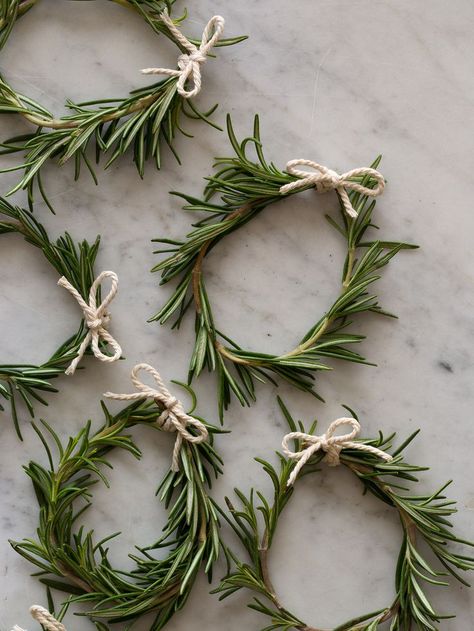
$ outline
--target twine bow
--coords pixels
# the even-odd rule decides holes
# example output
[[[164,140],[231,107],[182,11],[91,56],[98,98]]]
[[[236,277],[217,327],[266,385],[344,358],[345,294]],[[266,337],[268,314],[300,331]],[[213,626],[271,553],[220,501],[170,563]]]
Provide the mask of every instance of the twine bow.
[[[324,166],[310,160],[296,159],[288,162],[285,169],[289,174],[297,176],[301,179],[288,183],[280,188],[280,194],[286,194],[304,188],[310,185],[315,187],[318,193],[325,193],[332,190],[337,191],[346,212],[351,218],[355,218],[359,215],[352,205],[347,191],[352,190],[368,196],[375,197],[383,193],[385,185],[384,177],[380,172],[372,168],[366,167],[359,168],[340,174]],[[369,188],[352,179],[364,176],[369,176],[377,181],[376,188]],[[314,170],[314,173],[294,168],[299,165],[307,166]]]
[[[118,285],[118,277],[113,271],[102,271],[92,284],[89,293],[89,300],[87,304],[76,288],[63,276],[59,279],[58,285],[68,290],[76,300],[83,311],[85,322],[88,328],[88,332],[78,350],[77,355],[65,372],[66,375],[73,375],[89,344],[91,345],[94,356],[102,362],[114,362],[120,358],[123,350],[113,336],[108,332],[107,328],[110,322],[110,314],[107,308],[117,293]],[[112,283],[110,291],[97,307],[97,292],[104,278],[110,278]],[[101,339],[111,346],[114,351],[113,355],[106,355],[99,349],[99,343]]]
[[[325,433],[320,436],[298,432],[292,432],[284,436],[282,443],[283,453],[290,459],[298,461],[288,480],[288,486],[292,486],[302,468],[317,451],[322,450],[326,453],[324,460],[330,466],[336,466],[340,464],[340,454],[343,449],[354,449],[364,451],[372,454],[386,461],[391,461],[393,457],[381,450],[373,446],[358,442],[353,442],[360,432],[361,427],[359,423],[356,419],[343,417],[332,422]],[[302,440],[304,447],[301,451],[293,452],[288,445],[290,440]],[[335,436],[334,434],[337,428],[344,425],[353,427],[350,433]]]
[[[32,605],[29,610],[32,617],[40,624],[41,624],[46,631],[66,631],[65,626],[55,618],[48,610],[43,607],[39,605]],[[17,625],[15,625],[11,631],[25,631]]]
[[[199,48],[185,37],[166,13],[162,13],[160,17],[178,43],[184,48],[187,52],[180,55],[178,59],[178,70],[174,69],[158,68],[147,68],[140,71],[144,74],[163,75],[174,77],[178,77],[177,88],[178,93],[184,98],[188,99],[197,95],[201,89],[201,65],[206,62],[208,53],[215,45],[222,35],[225,23],[224,18],[218,15],[211,18],[204,29],[201,42]],[[192,79],[193,86],[191,90],[186,90],[185,85],[187,81]]]
[[[163,405],[165,409],[156,421],[165,432],[178,432],[174,447],[172,459],[172,471],[179,471],[179,456],[183,440],[196,444],[205,441],[208,437],[208,430],[202,422],[186,413],[180,401],[173,396],[166,387],[158,371],[148,364],[142,363],[135,366],[131,372],[131,379],[138,392],[127,394],[119,394],[108,392],[103,395],[108,398],[125,401],[145,399],[153,399],[159,404]],[[142,370],[151,375],[157,385],[156,389],[145,384],[139,379],[138,374]],[[187,426],[193,426],[199,434],[195,435],[187,431]]]

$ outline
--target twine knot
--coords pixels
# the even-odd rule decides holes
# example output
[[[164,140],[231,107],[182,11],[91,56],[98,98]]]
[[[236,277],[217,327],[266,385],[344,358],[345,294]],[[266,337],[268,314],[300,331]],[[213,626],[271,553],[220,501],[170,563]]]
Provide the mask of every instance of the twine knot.
[[[208,431],[205,425],[198,419],[186,413],[180,401],[169,392],[157,370],[148,364],[142,363],[135,366],[131,372],[131,380],[138,392],[127,394],[119,394],[110,392],[104,393],[105,397],[118,400],[127,401],[152,398],[157,404],[161,405],[165,408],[156,421],[165,432],[177,432],[173,453],[171,470],[179,471],[179,456],[183,440],[196,444],[203,442],[208,438]],[[157,385],[157,388],[146,385],[139,379],[138,374],[142,370],[151,375]],[[188,432],[188,426],[194,427],[198,434]]]
[[[354,449],[370,453],[386,461],[392,461],[392,456],[374,446],[359,442],[352,442],[359,435],[361,427],[359,422],[353,418],[344,417],[335,420],[329,426],[325,433],[320,436],[298,432],[292,432],[284,436],[282,443],[283,453],[290,459],[298,461],[290,475],[287,485],[292,486],[301,470],[304,466],[317,451],[321,450],[325,452],[324,460],[330,466],[338,466],[340,462],[340,454],[343,449]],[[302,440],[304,449],[295,452],[289,448],[289,440]],[[339,426],[348,426],[352,428],[351,432],[341,435],[334,435]]]
[[[183,70],[188,64],[193,63],[204,63],[207,61],[207,57],[198,49],[189,54],[183,53],[178,59],[178,67]]]
[[[325,172],[321,172],[321,175],[315,174],[314,179],[315,186],[318,192],[323,193],[336,189],[343,182],[343,178],[336,172],[328,168]]]
[[[178,58],[178,70],[162,68],[147,68],[140,71],[144,74],[163,75],[174,77],[178,77],[177,88],[178,93],[184,98],[188,99],[194,97],[200,92],[202,84],[201,73],[201,65],[205,63],[208,55],[210,51],[221,37],[224,30],[224,26],[225,22],[223,17],[217,15],[211,18],[204,29],[201,42],[199,48],[185,37],[170,18],[166,12],[159,16],[175,39],[187,52],[181,54]],[[193,87],[187,91],[185,86],[187,82],[192,80]]]
[[[347,215],[354,219],[359,215],[352,205],[347,191],[352,190],[367,196],[375,197],[383,193],[385,185],[384,177],[379,171],[368,167],[357,168],[341,174],[325,166],[309,160],[297,159],[288,162],[286,166],[287,173],[297,176],[299,179],[282,186],[279,191],[282,195],[314,185],[318,193],[325,193],[332,190],[336,190],[340,198]],[[373,189],[353,179],[360,178],[368,176],[377,183]],[[297,169],[299,165],[310,167],[314,172]]]
[[[94,330],[94,329],[98,329],[101,327],[105,327],[110,323],[111,317],[109,312],[104,313],[104,314],[102,318],[90,319],[86,316],[86,323],[89,329]]]
[[[73,375],[87,348],[91,344],[94,356],[101,361],[110,363],[120,359],[123,350],[113,336],[108,332],[107,328],[111,320],[111,316],[107,308],[117,293],[118,287],[118,276],[112,271],[103,271],[92,283],[89,293],[88,304],[76,289],[64,276],[59,279],[58,285],[68,290],[78,303],[83,312],[85,323],[89,331],[78,349],[77,355],[65,372],[66,375]],[[111,289],[101,303],[97,306],[97,293],[104,278],[111,278]],[[113,355],[107,355],[100,350],[99,343],[101,339],[113,348]]]
[[[39,605],[32,605],[29,610],[31,615],[37,622],[43,626],[46,631],[66,631],[65,626],[54,617],[48,610],[43,607]],[[25,631],[17,625],[15,625],[11,631]]]

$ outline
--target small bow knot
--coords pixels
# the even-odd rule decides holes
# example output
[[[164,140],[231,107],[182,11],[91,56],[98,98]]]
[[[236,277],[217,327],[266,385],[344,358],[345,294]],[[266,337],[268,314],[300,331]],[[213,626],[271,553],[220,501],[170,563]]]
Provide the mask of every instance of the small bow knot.
[[[315,186],[318,192],[323,193],[332,190],[336,189],[341,184],[342,180],[341,176],[336,172],[327,168],[327,172],[322,172],[320,176],[316,174],[314,177]]]
[[[186,68],[186,66],[192,63],[204,63],[207,61],[207,57],[198,49],[188,54],[184,52],[178,59],[178,66],[182,69]]]
[[[178,77],[177,88],[178,93],[184,98],[188,99],[194,97],[200,92],[202,84],[201,75],[201,65],[206,62],[209,52],[215,45],[222,35],[225,22],[223,17],[217,15],[210,19],[203,32],[201,43],[199,48],[185,37],[166,13],[162,13],[160,17],[176,40],[187,52],[181,54],[178,58],[178,70],[162,68],[147,68],[140,71],[144,74],[163,75],[174,77]],[[192,79],[193,87],[187,91],[186,87],[186,83]]]
[[[353,442],[360,432],[361,427],[357,419],[344,417],[332,422],[325,433],[320,436],[299,432],[292,432],[284,436],[282,443],[283,453],[290,459],[298,461],[288,480],[288,486],[292,486],[301,470],[304,466],[317,451],[321,450],[325,452],[324,460],[330,466],[336,466],[340,464],[340,454],[343,449],[356,449],[370,453],[386,461],[392,460],[392,456],[377,448],[361,442]],[[290,449],[289,444],[290,440],[301,440],[303,444],[303,449],[296,452]],[[339,426],[349,426],[353,429],[348,433],[340,435],[334,435]]]
[[[164,431],[171,432],[176,431],[175,424],[176,418],[185,410],[182,410],[180,401],[174,397],[167,391],[169,398],[166,399],[165,409],[158,419],[158,421]],[[162,399],[155,396],[154,399],[157,404],[164,404]]]
[[[92,283],[89,293],[89,299],[88,304],[76,289],[64,276],[59,279],[58,285],[68,290],[82,309],[88,332],[78,350],[77,355],[65,372],[66,375],[73,375],[87,348],[91,344],[92,350],[96,358],[104,362],[114,362],[122,356],[122,349],[113,336],[108,332],[107,328],[111,320],[111,316],[107,308],[117,293],[118,287],[118,276],[112,271],[103,271]],[[97,307],[97,292],[104,278],[111,278],[111,290]],[[99,343],[101,339],[113,348],[113,355],[107,355],[100,350]]]
[[[179,404],[179,400],[176,398],[172,396],[171,395],[167,403],[167,409],[171,411]]]
[[[384,177],[379,171],[368,167],[357,168],[342,174],[310,160],[298,159],[287,162],[286,171],[290,174],[301,178],[280,187],[280,194],[286,194],[310,186],[314,186],[318,193],[325,193],[331,190],[337,190],[346,213],[353,219],[359,215],[352,205],[347,190],[353,190],[367,196],[375,197],[383,193],[385,185]],[[363,177],[368,176],[376,181],[376,186],[372,188],[363,185],[354,179]],[[298,165],[310,167],[314,172],[297,169]]]
[[[39,605],[32,605],[29,610],[32,617],[47,631],[66,631],[65,626],[54,617],[48,610],[43,607]],[[25,631],[17,625],[15,625],[11,631]]]
[[[86,317],[86,323],[89,329],[94,330],[94,329],[98,329],[101,327],[107,327],[110,322],[111,318],[110,314],[107,312],[102,316],[104,317],[93,319],[88,319],[87,315]]]
[[[179,456],[183,440],[196,444],[203,442],[208,438],[208,431],[205,425],[198,419],[186,413],[180,401],[169,392],[157,370],[148,364],[142,363],[135,366],[131,372],[131,379],[138,392],[127,394],[120,394],[108,392],[103,395],[108,398],[126,401],[152,398],[158,404],[165,408],[156,421],[164,431],[177,433],[172,460],[172,471],[179,471]],[[143,370],[152,376],[158,388],[145,385],[137,375]],[[193,426],[197,431],[197,435],[191,433],[187,430],[187,426]]]

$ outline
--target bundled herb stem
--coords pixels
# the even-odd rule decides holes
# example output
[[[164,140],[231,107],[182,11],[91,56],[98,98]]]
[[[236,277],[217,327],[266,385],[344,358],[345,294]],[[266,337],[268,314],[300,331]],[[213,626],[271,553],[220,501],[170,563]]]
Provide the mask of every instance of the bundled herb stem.
[[[327,216],[330,225],[345,242],[347,250],[342,272],[340,294],[334,303],[315,323],[294,348],[287,352],[271,354],[244,349],[221,330],[215,322],[212,306],[205,284],[203,265],[208,253],[227,236],[249,222],[269,205],[297,193],[281,194],[280,187],[298,179],[265,160],[259,129],[259,118],[255,118],[253,135],[238,142],[229,116],[227,123],[229,137],[235,156],[216,159],[216,174],[210,177],[202,199],[175,192],[186,201],[185,209],[194,213],[205,212],[204,218],[197,222],[184,241],[160,238],[154,240],[166,246],[156,252],[169,254],[152,271],[161,272],[161,285],[177,279],[177,287],[167,302],[150,320],[164,324],[174,317],[174,326],[178,327],[187,311],[194,310],[196,338],[189,368],[190,381],[205,369],[217,372],[219,408],[221,418],[233,395],[245,406],[255,399],[255,381],[283,379],[301,390],[316,394],[313,389],[314,373],[331,369],[324,360],[333,358],[358,363],[367,363],[366,358],[351,348],[363,340],[364,336],[347,330],[354,316],[369,312],[388,315],[379,304],[371,286],[380,278],[380,272],[399,251],[416,247],[407,243],[382,239],[375,240],[366,234],[372,228],[375,203],[369,196],[352,191],[349,197],[358,214],[357,219],[348,218],[341,203],[341,217],[339,222]],[[369,189],[376,185],[369,175],[359,181]],[[253,149],[259,161],[254,161],[247,155]],[[379,156],[371,166],[376,168],[380,161]]]
[[[99,247],[99,236],[92,245],[84,240],[76,244],[68,232],[55,241],[51,241],[46,231],[39,221],[27,210],[10,204],[4,199],[0,198],[0,234],[16,233],[22,236],[26,242],[39,249],[42,254],[59,276],[64,276],[87,301],[95,276],[94,267]],[[64,373],[71,361],[75,358],[88,330],[82,319],[77,331],[60,346],[47,361],[39,365],[33,365],[28,363],[0,365],[0,396],[9,402],[13,420],[17,433],[21,437],[17,399],[23,402],[30,415],[34,417],[34,401],[47,405],[43,393],[58,392],[51,384],[51,380]],[[52,285],[56,285],[57,277],[53,276]]]
[[[139,424],[158,431],[162,426],[156,421],[165,408],[149,402],[138,401],[113,416],[103,404],[105,422],[99,430],[92,431],[90,420],[77,435],[63,444],[50,426],[42,420],[42,427],[34,426],[48,454],[49,468],[32,461],[25,469],[32,480],[40,511],[36,538],[12,543],[13,549],[40,569],[36,574],[47,588],[71,594],[60,611],[60,618],[71,603],[84,603],[88,609],[86,615],[94,621],[99,631],[105,631],[110,623],[125,621],[131,623],[147,613],[154,614],[149,631],[159,631],[176,612],[183,607],[201,568],[210,576],[220,548],[218,515],[208,493],[213,478],[221,472],[221,460],[212,445],[212,436],[218,430],[206,424],[211,440],[197,444],[185,442],[180,451],[180,471],[168,471],[158,488],[157,495],[168,510],[168,521],[157,541],[146,547],[139,547],[130,556],[136,568],[128,572],[114,568],[109,561],[107,543],[115,534],[96,542],[92,532],[77,524],[91,504],[91,488],[100,480],[108,484],[103,468],[110,467],[109,454],[114,448],[123,449],[140,459],[141,453],[128,431]],[[161,558],[161,549],[168,549],[165,558]],[[58,456],[54,458],[51,445],[57,450]]]
[[[86,167],[97,183],[94,167],[87,150],[92,143],[95,147],[95,156],[97,164],[102,155],[107,156],[105,169],[129,150],[133,150],[133,159],[140,177],[144,176],[145,162],[150,159],[154,161],[157,168],[161,167],[162,145],[168,146],[179,162],[173,143],[177,131],[190,136],[182,127],[181,120],[183,115],[189,118],[202,120],[214,127],[219,128],[210,118],[217,106],[203,112],[190,100],[185,99],[177,93],[177,77],[165,78],[149,86],[132,91],[127,97],[95,100],[77,104],[69,100],[66,104],[71,114],[58,118],[36,101],[15,91],[4,77],[0,76],[0,113],[16,113],[38,128],[33,132],[12,138],[3,143],[1,154],[23,152],[25,156],[24,163],[2,172],[19,170],[23,172],[21,179],[8,194],[12,194],[21,189],[27,190],[31,201],[33,199],[35,181],[45,202],[51,207],[41,180],[41,169],[50,158],[54,159],[61,165],[72,159],[75,164],[75,178],[79,177],[82,166]],[[160,16],[170,11],[175,0],[109,0],[132,10],[141,16],[157,35],[163,34],[175,43],[179,51],[183,52],[182,47],[174,38]],[[0,8],[0,48],[4,46],[16,20],[36,4],[37,0],[5,0]],[[243,41],[245,36],[220,40],[216,46],[226,46]],[[174,22],[180,24],[186,16],[182,16]]]
[[[395,576],[395,597],[392,603],[380,610],[359,616],[337,626],[333,631],[374,631],[385,628],[395,631],[409,631],[414,628],[424,631],[435,631],[442,619],[446,617],[435,610],[425,591],[424,585],[447,586],[446,578],[449,574],[467,586],[460,572],[474,570],[474,558],[459,549],[473,544],[454,535],[449,517],[456,512],[455,502],[443,495],[450,481],[432,494],[418,494],[409,488],[418,482],[416,474],[426,468],[406,463],[402,453],[417,434],[416,432],[397,448],[391,448],[395,434],[385,438],[381,433],[375,438],[358,441],[390,453],[394,458],[389,462],[381,461],[371,454],[355,449],[343,449],[340,454],[340,463],[353,473],[362,483],[363,489],[397,511],[403,535]],[[223,599],[244,588],[252,591],[255,595],[249,607],[268,617],[271,621],[264,629],[270,631],[295,629],[299,631],[322,631],[301,620],[286,608],[273,587],[268,566],[268,558],[281,514],[289,502],[295,488],[287,485],[296,462],[279,454],[279,465],[277,469],[265,460],[257,459],[273,483],[273,499],[269,500],[259,491],[252,490],[248,496],[236,489],[240,504],[237,508],[230,500],[226,500],[231,517],[224,515],[238,537],[249,558],[245,561],[228,549],[228,557],[233,566],[216,592]],[[318,451],[302,468],[300,476],[318,473],[324,455]],[[305,431],[301,423],[297,423],[280,400],[280,405],[291,431]],[[426,556],[423,547],[429,551],[438,565],[433,564]],[[304,448],[300,441],[295,441],[295,452]],[[307,433],[313,434],[316,426],[315,422]]]

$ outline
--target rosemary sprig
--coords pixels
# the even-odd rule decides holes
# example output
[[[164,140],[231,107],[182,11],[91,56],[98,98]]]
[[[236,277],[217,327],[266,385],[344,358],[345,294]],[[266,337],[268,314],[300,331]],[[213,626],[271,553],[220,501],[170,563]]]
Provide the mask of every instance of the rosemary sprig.
[[[88,155],[88,148],[92,143],[95,147],[95,157],[98,164],[102,155],[107,156],[105,169],[131,148],[138,174],[143,178],[146,160],[152,159],[159,170],[161,166],[162,146],[167,145],[179,163],[179,158],[173,146],[174,139],[178,131],[190,137],[181,125],[182,114],[189,118],[202,120],[215,128],[220,129],[210,118],[217,105],[206,111],[200,111],[194,103],[181,97],[177,91],[177,78],[173,77],[161,80],[145,88],[134,90],[126,98],[93,100],[82,103],[75,103],[69,100],[65,103],[72,114],[57,118],[39,103],[18,92],[0,75],[0,113],[17,113],[36,127],[35,131],[9,139],[1,145],[0,155],[21,152],[25,154],[23,163],[12,168],[0,170],[2,172],[19,170],[23,172],[21,179],[6,195],[12,194],[19,190],[27,190],[31,204],[36,183],[45,202],[51,207],[41,180],[41,168],[50,158],[56,160],[60,166],[71,159],[75,162],[75,179],[79,178],[82,166],[86,167],[97,183],[94,167]],[[159,16],[165,11],[170,11],[175,0],[110,0],[139,13],[157,35],[164,34],[182,50]],[[4,46],[16,20],[36,4],[37,0],[3,0],[0,7],[0,48]],[[222,39],[216,46],[227,46],[243,41],[246,37]],[[181,23],[185,16],[175,19],[175,23]]]
[[[471,542],[458,538],[452,531],[452,525],[447,519],[456,511],[455,502],[447,499],[443,494],[450,481],[432,494],[415,495],[405,487],[418,481],[414,474],[427,469],[406,463],[401,453],[418,433],[414,433],[399,447],[392,451],[393,461],[382,462],[372,455],[358,450],[343,449],[340,455],[340,462],[358,477],[364,489],[397,511],[403,533],[403,539],[399,555],[395,578],[395,600],[384,609],[359,616],[336,627],[333,631],[375,631],[389,624],[390,631],[409,631],[414,628],[424,631],[436,631],[442,618],[448,617],[436,612],[424,590],[423,584],[446,586],[447,572],[462,583],[468,585],[458,571],[474,570],[474,558],[450,548],[451,544],[474,546]],[[249,607],[269,617],[272,621],[264,630],[322,631],[305,623],[285,608],[275,591],[268,571],[268,557],[280,516],[292,495],[293,487],[287,487],[288,479],[296,463],[279,454],[279,471],[265,460],[257,459],[272,481],[274,493],[272,502],[261,493],[251,490],[248,496],[236,489],[240,507],[236,508],[227,497],[226,501],[232,517],[222,514],[234,530],[249,556],[246,563],[228,549],[228,558],[234,565],[215,592],[223,599],[243,588],[249,589],[256,594]],[[384,438],[380,432],[378,437],[359,441],[389,452],[395,435]],[[302,469],[301,476],[320,471],[319,466],[324,455],[319,452]],[[291,431],[305,431],[301,423],[297,424],[280,400],[280,405]],[[441,567],[434,567],[419,548],[421,540]],[[294,451],[304,448],[297,440]],[[315,423],[308,432],[314,433]]]
[[[269,205],[281,199],[280,187],[297,179],[265,160],[260,136],[259,119],[255,118],[253,135],[238,143],[229,116],[227,122],[228,134],[235,156],[216,159],[216,174],[210,177],[202,200],[180,193],[174,193],[187,201],[186,210],[206,213],[205,217],[196,223],[184,242],[163,238],[153,240],[167,246],[156,253],[168,253],[167,257],[152,269],[162,275],[161,285],[177,278],[177,288],[167,302],[150,320],[164,324],[173,317],[178,328],[187,310],[194,308],[196,339],[189,369],[190,381],[206,368],[217,373],[219,408],[221,419],[234,394],[243,406],[255,400],[255,382],[276,376],[285,380],[301,390],[313,393],[313,373],[331,368],[325,363],[326,357],[367,364],[366,358],[351,348],[365,339],[362,335],[346,331],[355,314],[372,312],[387,315],[378,303],[377,296],[372,293],[372,285],[380,278],[380,271],[401,249],[411,249],[417,246],[397,241],[365,239],[368,228],[374,228],[373,219],[375,200],[355,192],[350,193],[351,203],[358,213],[356,220],[348,218],[341,204],[341,218],[339,223],[327,215],[327,221],[346,242],[347,252],[343,268],[341,293],[334,303],[303,337],[293,350],[280,354],[269,354],[243,349],[216,326],[204,279],[203,262],[208,253],[225,237],[250,221]],[[258,163],[248,157],[249,145],[257,153]],[[360,181],[366,186],[373,187],[375,183],[369,176]],[[371,166],[376,168],[380,161],[379,156]]]
[[[0,234],[16,233],[24,237],[27,242],[40,250],[48,262],[60,276],[65,276],[86,300],[95,277],[94,268],[100,241],[99,236],[92,245],[85,240],[76,244],[67,232],[53,243],[43,226],[29,211],[10,204],[4,199],[0,198]],[[62,374],[77,354],[79,348],[88,330],[82,320],[77,332],[64,342],[47,361],[37,366],[30,364],[8,364],[0,365],[0,396],[9,402],[13,421],[18,435],[21,439],[17,399],[24,403],[29,413],[33,418],[35,401],[48,405],[42,393],[58,391],[51,385],[51,380]],[[0,411],[4,409],[0,404]]]
[[[35,574],[49,588],[70,594],[66,603],[85,603],[89,608],[85,615],[93,620],[100,631],[105,631],[108,623],[123,621],[131,622],[150,612],[154,617],[149,631],[158,631],[185,603],[201,567],[210,578],[213,564],[218,557],[220,544],[218,515],[208,495],[212,479],[221,473],[221,459],[212,446],[212,436],[220,430],[207,425],[211,441],[196,444],[184,443],[180,452],[180,472],[167,472],[156,493],[168,510],[168,521],[161,534],[154,543],[130,555],[137,566],[130,573],[116,569],[109,562],[106,544],[115,534],[97,542],[93,540],[93,532],[77,526],[77,521],[91,504],[91,488],[99,479],[108,485],[103,468],[111,465],[107,458],[113,448],[123,449],[140,459],[141,452],[128,432],[132,426],[141,425],[160,431],[156,419],[163,411],[162,406],[143,401],[135,402],[113,416],[103,404],[105,423],[98,431],[92,431],[90,420],[78,434],[63,445],[57,435],[47,423],[35,428],[48,454],[49,469],[33,462],[24,468],[32,480],[40,510],[37,538],[10,543],[16,551],[41,570]],[[166,558],[156,558],[155,553],[160,557],[161,548],[169,548]],[[59,454],[56,463],[51,451],[51,442]]]

